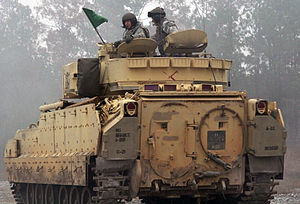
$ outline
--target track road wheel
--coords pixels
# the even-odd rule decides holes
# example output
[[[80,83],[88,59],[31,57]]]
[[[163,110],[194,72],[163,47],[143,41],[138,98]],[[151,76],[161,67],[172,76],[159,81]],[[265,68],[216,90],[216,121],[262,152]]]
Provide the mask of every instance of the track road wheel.
[[[58,204],[69,204],[69,198],[68,191],[66,187],[67,186],[60,186],[59,189],[58,200]]]
[[[26,203],[29,204],[35,204],[35,191],[34,184],[32,184],[28,183],[26,187]]]
[[[92,195],[90,189],[86,187],[85,186],[82,190],[81,195],[81,203],[79,204],[92,204]]]
[[[51,185],[47,185],[45,189],[45,204],[55,204],[55,200],[53,186]]]

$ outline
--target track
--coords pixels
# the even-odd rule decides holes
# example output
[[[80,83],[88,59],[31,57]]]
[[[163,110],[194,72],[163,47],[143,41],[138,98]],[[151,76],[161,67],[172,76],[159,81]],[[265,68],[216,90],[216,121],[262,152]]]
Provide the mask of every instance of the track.
[[[92,198],[95,203],[104,204],[109,204],[122,203],[122,199],[128,200],[129,191],[128,182],[128,177],[124,171],[120,171],[122,172],[116,172],[96,173],[96,175],[94,178],[96,185],[93,189],[96,195]]]
[[[86,187],[64,186],[56,185],[16,184],[11,184],[11,188],[13,196],[17,204],[29,204],[33,203],[37,204],[41,203],[52,204],[66,204],[70,203],[79,204],[116,204],[125,203],[128,198],[128,193],[127,176],[123,176],[119,174],[103,174],[95,176],[96,185],[93,189]],[[274,181],[265,175],[255,176],[251,176],[252,181],[245,184],[246,188],[242,196],[240,196],[238,200],[233,200],[227,201],[223,200],[204,202],[199,201],[201,200],[187,198],[175,199],[148,198],[144,200],[144,203],[149,204],[184,204],[217,203],[256,204],[269,204],[271,199],[273,198],[272,194],[274,194],[273,188],[276,184]],[[143,203],[140,201],[136,201],[133,203]]]
[[[105,172],[101,172],[99,171],[95,172],[95,168],[91,168],[89,175],[92,175],[89,181],[89,187],[79,186],[72,186],[62,185],[21,183],[16,184],[11,182],[11,190],[16,203],[19,204],[70,204],[68,203],[77,204],[115,204],[124,203],[123,200],[129,200],[129,193],[128,170],[115,170],[105,169]]]
[[[20,183],[19,185],[17,184],[12,183],[11,185],[10,183],[10,188],[12,192],[12,194],[17,204],[25,204],[25,200],[24,202],[23,197],[21,193],[22,192]]]
[[[300,203],[300,193],[291,193],[287,194],[275,194],[274,196],[275,198],[271,200],[270,204],[283,204],[281,203],[290,204],[295,204]],[[10,192],[12,192],[15,190],[11,190],[10,187],[9,183],[5,181],[0,181],[0,194],[1,192],[0,199],[0,203],[11,204],[15,204],[18,202],[13,202],[13,198],[10,194]],[[129,202],[124,202],[127,204],[140,204],[142,203],[140,199],[134,199],[133,201]],[[20,202],[18,203],[23,203],[21,202]]]
[[[129,167],[117,168],[103,168],[96,170],[94,159],[90,164],[91,164],[88,175],[90,175],[88,187],[80,186],[52,185],[54,184],[16,184],[12,183],[11,188],[13,196],[17,204],[88,204],[113,204],[126,203],[125,200],[131,200],[129,190]],[[178,199],[165,199],[158,197],[144,197],[144,203],[149,204],[187,204],[214,203],[247,204],[269,204],[275,193],[274,188],[278,183],[274,181],[275,175],[269,174],[250,174],[248,168],[246,168],[246,181],[244,185],[243,194],[233,199],[225,200],[223,196],[217,200],[213,201],[202,200],[188,197],[182,197]],[[135,203],[142,203],[142,201],[134,202]]]
[[[276,194],[276,191],[273,190],[275,186],[279,184],[273,179],[275,176],[271,174],[261,174],[253,175],[247,172],[246,175],[247,182],[245,183],[245,187],[243,195],[241,197],[241,201],[237,202],[240,204],[269,204],[271,199],[274,199],[273,194]]]

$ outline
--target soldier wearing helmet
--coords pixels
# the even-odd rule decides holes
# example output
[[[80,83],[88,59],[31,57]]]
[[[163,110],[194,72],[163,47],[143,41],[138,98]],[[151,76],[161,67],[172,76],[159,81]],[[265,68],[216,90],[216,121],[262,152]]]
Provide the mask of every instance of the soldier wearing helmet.
[[[143,27],[140,22],[138,22],[136,17],[134,14],[130,13],[125,13],[127,14],[123,15],[122,20],[123,28],[125,28],[125,30],[123,34],[123,39],[114,43],[114,46],[117,47],[123,42],[129,43],[135,38],[150,38],[148,29]]]
[[[161,55],[164,56],[165,54],[163,50],[163,47],[165,43],[165,37],[170,34],[174,32],[178,31],[177,25],[176,25],[174,21],[168,20],[165,16],[167,15],[166,14],[163,8],[157,7],[149,12],[148,13],[148,17],[152,17],[152,21],[156,27],[156,31],[155,35],[150,38],[152,38],[157,41],[158,45],[158,48]]]

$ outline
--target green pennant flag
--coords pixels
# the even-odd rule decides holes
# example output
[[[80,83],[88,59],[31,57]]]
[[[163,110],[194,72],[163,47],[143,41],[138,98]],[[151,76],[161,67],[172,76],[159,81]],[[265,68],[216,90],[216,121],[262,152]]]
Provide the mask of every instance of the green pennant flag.
[[[105,18],[96,14],[95,12],[89,9],[85,8],[83,8],[83,10],[92,24],[94,28],[98,27],[100,25],[105,22],[107,22],[109,21]]]

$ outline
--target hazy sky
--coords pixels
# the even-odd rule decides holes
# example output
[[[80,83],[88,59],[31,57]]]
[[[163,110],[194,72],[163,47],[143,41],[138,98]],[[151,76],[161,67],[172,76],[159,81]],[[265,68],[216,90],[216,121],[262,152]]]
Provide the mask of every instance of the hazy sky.
[[[155,1],[149,1],[143,9],[143,11],[139,14],[141,15],[136,14],[139,20],[142,21],[145,26],[149,26],[150,22],[151,24],[151,18],[150,20],[147,16],[147,11],[151,10],[156,7],[159,6],[160,6],[159,3],[154,0]],[[19,0],[20,3],[27,6],[27,5],[31,7],[32,9],[35,5],[36,6],[39,4],[40,0]],[[92,10],[94,9],[92,8],[91,8]],[[129,8],[128,8],[129,10],[131,9]],[[125,4],[124,6],[126,7]]]
[[[25,5],[29,5],[31,7],[38,5],[39,0],[19,0],[19,2]]]

